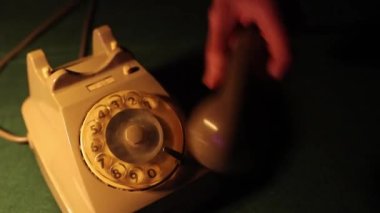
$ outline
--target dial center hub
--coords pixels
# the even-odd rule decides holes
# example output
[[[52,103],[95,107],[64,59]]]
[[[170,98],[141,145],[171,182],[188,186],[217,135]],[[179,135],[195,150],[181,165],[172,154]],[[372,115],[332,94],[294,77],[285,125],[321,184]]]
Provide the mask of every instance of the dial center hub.
[[[142,126],[136,125],[131,125],[126,128],[124,133],[125,139],[125,140],[130,146],[137,147],[144,143],[144,129]]]

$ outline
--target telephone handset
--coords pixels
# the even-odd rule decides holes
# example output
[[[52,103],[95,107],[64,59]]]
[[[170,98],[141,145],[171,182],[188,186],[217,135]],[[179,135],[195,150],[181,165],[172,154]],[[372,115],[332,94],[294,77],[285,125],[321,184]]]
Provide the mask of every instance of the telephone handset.
[[[230,69],[240,69],[245,72],[234,71],[233,75],[241,76],[229,78],[222,95],[211,101],[207,101],[196,109],[189,120],[186,133],[183,122],[177,108],[173,105],[167,92],[135,59],[132,55],[119,47],[108,26],[102,26],[93,31],[93,54],[55,69],[51,68],[42,50],[33,51],[27,55],[29,90],[30,94],[22,106],[22,112],[28,132],[29,145],[34,152],[38,163],[46,181],[59,206],[63,212],[133,212],[149,205],[184,187],[193,189],[192,184],[203,177],[210,171],[199,164],[181,162],[188,157],[185,148],[189,147],[190,154],[203,165],[215,171],[230,170],[235,166],[229,163],[233,141],[234,116],[238,113],[239,97],[230,97],[241,92],[242,76],[249,67],[246,60],[250,52],[244,50],[241,55],[237,54]],[[220,114],[219,102],[222,106],[235,105]],[[239,58],[245,58],[241,67]],[[247,43],[242,42],[239,46],[244,47]],[[234,100],[231,104],[223,100]],[[172,201],[167,205],[173,205],[177,201]],[[166,211],[162,205],[159,211]],[[197,193],[205,193],[208,189],[203,188],[203,192]],[[227,145],[221,150],[220,145]]]

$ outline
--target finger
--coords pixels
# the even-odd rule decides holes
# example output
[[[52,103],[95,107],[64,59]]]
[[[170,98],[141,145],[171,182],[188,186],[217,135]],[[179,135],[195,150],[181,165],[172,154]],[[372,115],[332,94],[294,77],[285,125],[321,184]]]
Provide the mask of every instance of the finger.
[[[265,41],[266,41],[269,53],[268,72],[275,78],[280,79],[283,75],[289,65],[291,60],[291,56],[288,38],[287,33],[283,25],[280,20],[279,13],[276,5],[272,1],[268,0],[240,0],[241,2],[245,2],[245,4],[240,5],[236,8],[236,12],[239,16],[240,22],[245,25],[248,25],[254,23],[258,26]],[[249,6],[247,2],[251,2]]]
[[[235,22],[231,13],[230,1],[222,0],[215,0],[209,11],[209,29],[206,44],[206,64],[205,71],[203,79],[206,86],[212,89],[218,87],[223,81],[225,73],[226,66],[227,51],[227,47],[228,39],[233,30],[233,27]]]
[[[226,60],[224,56],[219,56],[212,53],[208,53],[207,56],[206,69],[203,76],[203,81],[206,86],[210,89],[215,89],[219,87],[224,79],[225,66],[225,60]]]

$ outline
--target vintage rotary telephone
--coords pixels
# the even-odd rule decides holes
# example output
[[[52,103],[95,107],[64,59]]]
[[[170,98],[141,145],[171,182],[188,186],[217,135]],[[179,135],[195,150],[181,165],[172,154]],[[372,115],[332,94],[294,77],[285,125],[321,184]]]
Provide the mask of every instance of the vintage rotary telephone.
[[[189,150],[194,157],[205,166],[220,171],[229,159],[223,150],[214,155],[212,145],[204,145],[210,140],[215,140],[214,136],[219,134],[218,140],[231,141],[232,125],[225,132],[226,124],[233,124],[233,111],[223,112],[229,116],[216,115],[215,110],[206,109],[215,112],[210,117],[199,109],[195,111],[188,128],[170,99],[169,95],[163,88],[130,53],[119,47],[108,26],[102,26],[93,31],[93,50],[92,55],[67,64],[55,69],[51,68],[42,50],[33,51],[27,55],[28,76],[30,95],[23,104],[22,111],[28,132],[29,145],[34,152],[44,176],[58,204],[63,212],[127,212],[136,211],[178,190],[203,177],[209,170],[202,166],[196,165],[189,166],[181,163],[186,156],[185,150]],[[233,99],[229,97],[233,93],[229,93],[219,98],[225,105],[225,97],[237,105],[239,97]],[[228,86],[236,89],[231,91],[236,94],[237,83]],[[212,102],[213,107],[218,106],[216,98]],[[236,111],[236,107],[226,109]],[[181,178],[185,174],[186,178]]]

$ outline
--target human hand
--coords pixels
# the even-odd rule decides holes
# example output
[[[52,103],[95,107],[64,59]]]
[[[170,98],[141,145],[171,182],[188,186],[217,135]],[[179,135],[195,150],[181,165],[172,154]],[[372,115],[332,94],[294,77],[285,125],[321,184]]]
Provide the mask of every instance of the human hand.
[[[240,25],[247,27],[253,24],[257,25],[260,30],[261,35],[266,42],[269,54],[267,69],[270,75],[274,78],[278,80],[282,79],[285,71],[289,65],[291,60],[291,54],[286,31],[280,20],[277,8],[272,0],[214,0],[209,10],[209,29],[206,46],[205,71],[203,77],[203,82],[211,89],[217,88],[223,83],[228,59],[229,45],[236,26]]]

